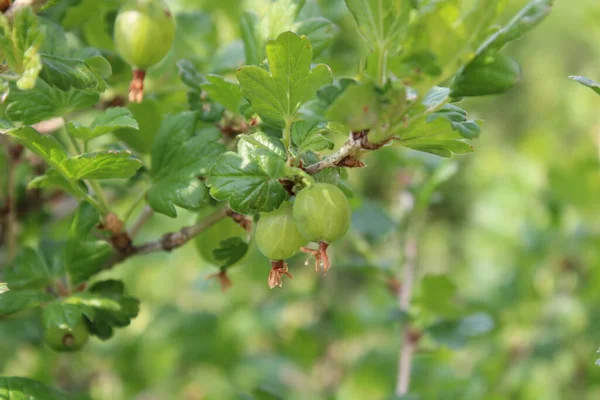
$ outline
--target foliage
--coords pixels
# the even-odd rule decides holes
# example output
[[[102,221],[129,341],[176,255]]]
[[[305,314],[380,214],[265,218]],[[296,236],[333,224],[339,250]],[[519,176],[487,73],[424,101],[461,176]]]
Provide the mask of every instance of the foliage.
[[[517,398],[593,398],[599,390],[591,368],[598,343],[593,322],[598,248],[597,215],[597,157],[589,143],[571,133],[567,140],[547,133],[570,128],[557,115],[582,130],[594,124],[587,108],[578,102],[581,121],[566,117],[577,86],[559,83],[561,94],[549,93],[543,62],[534,56],[540,44],[560,46],[543,35],[561,32],[551,24],[538,25],[550,14],[551,0],[511,1],[323,0],[167,1],[177,28],[169,54],[140,77],[116,50],[112,33],[122,1],[67,0],[41,7],[11,7],[0,20],[2,144],[0,167],[9,179],[2,181],[1,249],[0,292],[0,372],[34,378],[68,395],[26,378],[0,378],[0,397],[120,399],[139,398],[360,399]],[[331,243],[313,243],[301,250],[331,268],[325,278],[300,267],[302,256],[270,261],[256,249],[253,229],[294,202],[296,195],[322,182],[337,186],[352,208],[350,232]],[[186,243],[228,218],[249,234],[221,238],[212,252],[217,274],[200,270],[212,261],[197,257]],[[92,339],[79,354],[57,355],[42,345],[43,332],[53,326],[73,332],[82,320]],[[290,212],[285,221],[262,234],[274,254],[297,254],[306,237],[286,241],[286,229],[297,222]],[[412,361],[410,392],[395,391],[398,350],[413,340],[417,350]],[[409,264],[412,237],[419,243],[415,281],[398,280]],[[318,218],[321,230],[329,229],[325,206],[303,209],[303,218]],[[538,98],[556,106],[546,120]],[[412,285],[411,303],[402,306],[402,289]],[[598,92],[598,83],[578,76],[574,80]],[[519,88],[503,98],[484,99],[479,96],[504,93],[517,84]],[[268,292],[285,276],[292,277],[282,291]],[[584,68],[552,75],[592,74]],[[216,276],[226,294],[203,275]]]

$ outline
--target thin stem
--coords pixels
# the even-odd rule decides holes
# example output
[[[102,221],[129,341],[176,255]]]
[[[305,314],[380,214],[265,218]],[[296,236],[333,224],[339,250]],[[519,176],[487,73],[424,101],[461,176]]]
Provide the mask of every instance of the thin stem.
[[[98,199],[98,201],[93,202],[100,206],[101,214],[106,215],[110,209],[109,204],[103,191],[100,184],[95,180],[88,180],[89,183],[95,194]],[[69,134],[65,127],[61,128],[61,133],[70,153],[78,155],[84,153],[79,143]],[[89,200],[90,196],[88,194],[85,198]]]
[[[152,208],[146,206],[142,211],[133,225],[129,232],[129,236],[133,239],[150,218],[152,216],[153,212]]]
[[[124,215],[123,220],[125,224],[131,217],[141,202],[143,202],[147,193],[147,189],[143,189],[140,194],[135,200],[129,208]]]
[[[101,206],[103,210],[103,214],[104,214],[108,213],[110,209],[109,204],[100,185],[98,181],[94,180],[89,180],[90,185],[94,191],[95,194],[98,199]]]
[[[291,145],[291,125],[292,121],[286,119],[284,128],[283,133],[283,142],[287,150],[288,148],[288,151]]]
[[[229,217],[229,210],[225,208],[216,211],[194,225],[185,227],[174,233],[168,233],[162,236],[157,240],[145,243],[138,246],[132,246],[124,251],[119,253],[104,266],[105,270],[111,268],[115,265],[122,262],[131,257],[138,255],[146,254],[163,251],[169,252],[177,248],[182,246],[205,230],[221,220]]]
[[[383,47],[378,48],[378,53],[377,76],[377,82],[380,87],[382,87],[385,85],[387,77],[387,50]]]
[[[403,276],[401,283],[401,289],[398,295],[398,305],[401,311],[408,312],[410,307],[415,277],[417,253],[417,240],[415,232],[409,230],[404,246],[404,251],[405,257],[404,261]],[[417,345],[417,341],[414,334],[410,323],[405,323],[403,331],[403,341],[400,353],[397,378],[396,395],[401,396],[407,394],[409,390],[413,356]]]

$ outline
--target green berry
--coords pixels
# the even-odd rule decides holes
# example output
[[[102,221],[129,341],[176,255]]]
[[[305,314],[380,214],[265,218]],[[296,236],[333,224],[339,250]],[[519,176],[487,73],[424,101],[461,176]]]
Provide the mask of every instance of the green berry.
[[[172,14],[163,0],[129,0],[119,11],[115,23],[115,42],[118,53],[131,65],[137,69],[144,70],[156,64],[166,56],[173,44],[175,33],[175,24]]]
[[[322,242],[330,243],[342,237],[348,231],[351,221],[351,209],[348,201],[344,193],[337,187],[331,184],[325,183],[318,183],[310,187],[305,188],[297,195],[293,208],[293,216],[299,230],[306,239],[312,242]]]
[[[89,338],[89,331],[82,316],[73,329],[65,325],[50,324],[46,329],[44,338],[47,345],[57,352],[71,352],[79,350],[86,344]]]
[[[201,258],[210,263],[217,266],[221,265],[222,261],[217,260],[213,255],[213,251],[221,247],[221,242],[230,238],[238,237],[245,241],[246,241],[247,231],[231,218],[227,217],[213,225],[199,234],[195,239],[196,248]],[[206,215],[201,214],[198,220],[202,220]],[[245,257],[235,263],[240,263]]]
[[[279,209],[269,213],[262,213],[256,227],[255,238],[257,246],[265,256],[272,260],[284,260],[296,254],[301,248],[307,244],[307,240],[301,235],[294,221],[292,207],[290,203],[284,202]]]

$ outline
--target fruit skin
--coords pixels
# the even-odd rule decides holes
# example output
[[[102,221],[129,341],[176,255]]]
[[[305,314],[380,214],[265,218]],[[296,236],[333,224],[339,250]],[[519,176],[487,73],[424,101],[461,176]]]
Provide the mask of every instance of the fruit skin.
[[[344,235],[350,227],[351,219],[351,209],[348,201],[344,193],[337,187],[331,184],[325,183],[318,183],[299,192],[296,198],[293,208],[293,215],[297,226],[302,235],[308,240],[312,242],[322,242],[331,243]]]
[[[305,246],[308,242],[300,233],[294,221],[292,207],[290,203],[284,202],[279,209],[269,213],[262,213],[260,219],[256,226],[255,237],[256,243],[261,252],[267,257],[272,260],[283,260],[292,256],[298,252],[301,247]]]
[[[240,225],[231,218],[228,217],[218,222],[202,232],[195,238],[195,243],[197,251],[201,258],[210,263],[218,266],[222,263],[213,257],[213,250],[218,249],[221,241],[234,237],[238,237],[245,241],[247,233]],[[244,257],[238,261],[233,265],[236,265],[243,261],[246,257]],[[204,219],[205,215],[201,214],[198,219],[199,221]]]
[[[138,69],[144,70],[156,64],[166,56],[173,44],[175,33],[175,24],[172,14],[163,0],[130,0],[122,6],[118,13],[115,23],[114,36],[117,51],[128,63]]]
[[[81,349],[87,342],[89,338],[89,334],[88,329],[82,317],[78,322],[73,329],[71,329],[65,325],[57,326],[59,325],[49,325],[46,329],[44,338],[47,345],[57,352],[73,352]]]

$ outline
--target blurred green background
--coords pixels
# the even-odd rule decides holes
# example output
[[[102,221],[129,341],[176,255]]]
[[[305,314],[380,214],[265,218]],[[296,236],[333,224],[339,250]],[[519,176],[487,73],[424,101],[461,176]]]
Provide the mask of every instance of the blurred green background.
[[[595,364],[600,332],[600,97],[567,78],[570,74],[600,78],[600,5],[597,0],[557,1],[552,14],[543,24],[507,50],[522,64],[523,81],[506,95],[462,102],[473,118],[485,120],[475,153],[451,160],[459,171],[436,191],[419,244],[418,276],[445,274],[457,289],[451,302],[462,311],[459,322],[435,324],[422,338],[413,368],[411,392],[415,399],[557,400],[561,399],[600,399],[600,369]],[[212,399],[305,399],[374,400],[391,398],[394,391],[402,324],[397,311],[397,301],[389,286],[390,277],[401,274],[402,236],[394,227],[413,194],[437,168],[453,168],[444,160],[393,147],[367,156],[368,169],[350,171],[350,186],[355,190],[353,230],[332,249],[333,267],[327,275],[316,274],[300,255],[289,264],[295,279],[285,281],[282,291],[267,287],[268,262],[256,251],[243,266],[230,270],[233,287],[223,295],[216,281],[205,279],[217,269],[202,262],[191,244],[171,254],[159,254],[135,258],[97,278],[122,277],[130,293],[142,300],[140,316],[108,342],[93,339],[81,354],[58,355],[42,345],[42,329],[37,315],[22,315],[0,322],[0,375],[29,376],[84,398],[97,400]],[[177,15],[181,34],[174,53],[151,73],[150,89],[163,107],[185,106],[185,91],[177,82],[175,60],[186,57],[209,70],[232,71],[244,60],[236,23],[243,8],[265,13],[270,8],[268,0],[170,0],[169,4]],[[363,49],[352,18],[341,0],[307,1],[306,12],[319,12],[336,22],[341,31],[332,50],[321,55],[319,60],[330,64],[336,76],[354,74]],[[94,47],[111,46],[110,41],[87,33],[107,18],[102,2],[83,0],[62,11],[62,23],[75,31],[70,40],[95,37]],[[155,215],[137,238],[142,242],[195,221],[195,214],[182,212],[176,221]],[[63,234],[69,217],[38,231],[32,221],[31,238]],[[526,1],[512,1],[510,12],[520,8]],[[417,296],[430,295],[417,285]],[[122,200],[124,210],[134,199]]]

